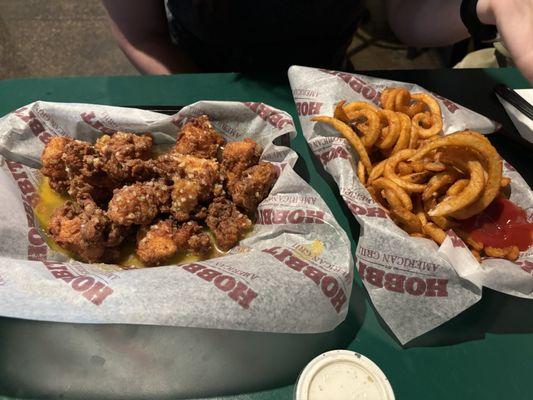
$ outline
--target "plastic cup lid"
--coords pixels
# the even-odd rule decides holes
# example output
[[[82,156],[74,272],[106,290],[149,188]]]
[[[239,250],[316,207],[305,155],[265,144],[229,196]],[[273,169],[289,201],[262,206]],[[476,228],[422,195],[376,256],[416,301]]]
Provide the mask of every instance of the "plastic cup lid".
[[[391,386],[387,378],[377,365],[365,356],[348,350],[334,350],[322,354],[313,359],[303,370],[298,380],[294,394],[294,400],[328,400],[332,399],[339,400],[394,400],[395,397]]]

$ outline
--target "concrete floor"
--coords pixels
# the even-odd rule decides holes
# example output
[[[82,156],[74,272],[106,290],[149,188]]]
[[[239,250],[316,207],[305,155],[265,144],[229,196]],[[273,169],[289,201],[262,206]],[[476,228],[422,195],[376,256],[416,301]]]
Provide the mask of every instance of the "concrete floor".
[[[105,12],[99,0],[0,0],[0,78],[40,76],[111,75],[126,75],[137,74],[136,70],[129,62],[117,46],[110,32]]]
[[[119,49],[109,29],[105,11],[99,0],[0,0],[0,79],[23,77],[69,76],[92,75],[129,75],[138,73]],[[392,43],[374,41],[363,33],[360,37],[355,37],[351,48],[356,50],[352,57],[354,65],[360,70],[388,69],[438,68],[441,64],[436,54],[427,51],[412,61],[406,58],[407,49]]]

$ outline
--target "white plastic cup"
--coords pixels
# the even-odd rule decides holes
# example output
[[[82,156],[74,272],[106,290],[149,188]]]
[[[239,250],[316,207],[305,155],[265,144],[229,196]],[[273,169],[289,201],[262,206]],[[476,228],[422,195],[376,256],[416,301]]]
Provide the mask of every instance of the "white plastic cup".
[[[334,350],[322,354],[313,359],[304,369],[301,373],[296,384],[293,400],[394,400],[395,398],[392,388],[387,378],[378,366],[365,356],[348,350]]]

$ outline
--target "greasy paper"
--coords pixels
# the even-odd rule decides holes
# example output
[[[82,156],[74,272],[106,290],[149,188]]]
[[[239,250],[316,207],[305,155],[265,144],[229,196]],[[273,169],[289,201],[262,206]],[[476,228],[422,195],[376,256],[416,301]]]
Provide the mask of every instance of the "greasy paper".
[[[518,297],[533,298],[533,249],[521,253],[517,262],[498,259],[485,259],[480,266],[461,240],[451,230],[440,247],[429,239],[411,237],[393,223],[382,208],[375,202],[357,178],[355,166],[358,159],[357,153],[351,149],[347,141],[326,124],[318,124],[310,120],[315,115],[332,115],[336,104],[341,100],[352,101],[368,101],[378,105],[379,93],[388,86],[400,86],[414,92],[430,92],[416,85],[359,75],[294,66],[289,69],[289,79],[305,137],[314,153],[338,184],[341,195],[351,211],[361,225],[361,231],[356,252],[356,268],[378,312],[394,333],[403,344],[452,318],[481,299],[481,287],[485,286]],[[443,115],[444,133],[449,134],[466,128],[489,134],[498,128],[496,123],[449,100],[432,93],[438,99]],[[504,161],[504,176],[511,177],[511,200],[526,210],[530,221],[533,216],[533,195],[527,184],[509,164]]]
[[[96,105],[35,102],[0,119],[0,238],[0,316],[77,323],[110,323],[147,324],[292,333],[309,333],[329,331],[343,320],[347,311],[353,276],[353,266],[349,240],[322,199],[292,168],[298,156],[290,148],[273,144],[275,139],[284,135],[295,135],[294,124],[289,114],[260,103],[214,102],[196,102],[172,116],[139,110]],[[273,162],[280,174],[271,192],[258,208],[258,217],[252,232],[225,256],[195,263],[140,269],[124,270],[114,265],[88,264],[70,260],[49,248],[43,240],[32,209],[37,200],[39,158],[46,142],[54,135],[66,135],[93,142],[103,133],[119,131],[152,132],[156,144],[174,143],[181,125],[188,117],[207,113],[215,128],[230,142],[250,137],[264,147],[261,160]]]

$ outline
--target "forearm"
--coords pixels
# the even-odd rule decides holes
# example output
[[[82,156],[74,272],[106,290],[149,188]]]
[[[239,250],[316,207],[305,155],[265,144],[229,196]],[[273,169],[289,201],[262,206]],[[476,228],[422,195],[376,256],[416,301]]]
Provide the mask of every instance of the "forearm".
[[[102,0],[109,17],[112,32],[116,39],[119,46],[135,67],[145,74],[164,74],[190,72],[194,72],[198,69],[187,53],[171,42],[168,30],[163,1],[153,0],[136,0],[134,6],[130,0]]]
[[[130,61],[141,73],[153,75],[163,75],[177,73],[197,72],[199,70],[187,54],[181,49],[173,44],[169,38],[148,38],[144,41],[140,40],[133,43],[127,40],[114,28],[112,30],[117,40],[119,46]]]
[[[486,24],[494,24],[496,25],[504,43],[511,54],[514,62],[528,80],[533,84],[533,43],[531,39],[533,36],[533,0],[479,0],[477,6],[477,13],[480,21]]]
[[[423,47],[437,47],[450,45],[468,37],[468,33],[460,18],[460,8],[461,0],[388,0],[387,5],[388,18],[392,30],[400,40],[410,46]]]

